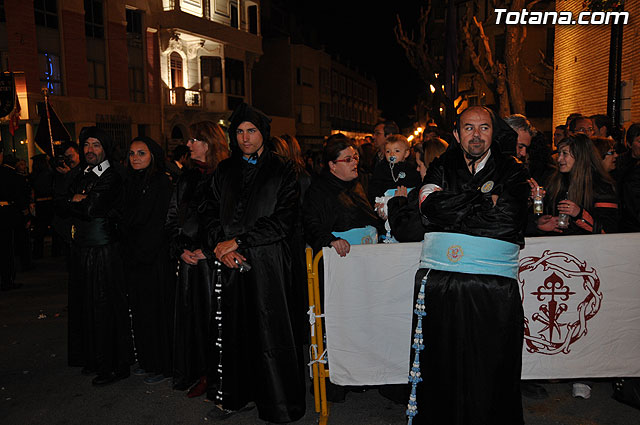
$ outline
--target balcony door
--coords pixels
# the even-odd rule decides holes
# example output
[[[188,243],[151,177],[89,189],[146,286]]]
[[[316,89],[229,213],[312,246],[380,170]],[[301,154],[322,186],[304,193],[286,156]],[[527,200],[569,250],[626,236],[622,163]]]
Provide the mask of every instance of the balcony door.
[[[171,88],[174,89],[177,87],[183,87],[183,64],[182,57],[176,52],[172,52],[170,56],[170,66],[171,84]]]

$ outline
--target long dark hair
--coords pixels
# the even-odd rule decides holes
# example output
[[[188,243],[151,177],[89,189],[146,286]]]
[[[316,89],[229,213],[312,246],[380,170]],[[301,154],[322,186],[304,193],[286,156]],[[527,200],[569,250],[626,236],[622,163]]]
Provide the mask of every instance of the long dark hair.
[[[569,185],[567,189],[568,199],[587,209],[593,207],[594,191],[594,181],[598,178],[610,184],[612,192],[615,188],[614,182],[604,169],[602,162],[594,145],[589,137],[581,133],[577,133],[561,140],[556,147],[559,149],[567,145],[575,161],[573,166],[569,173]],[[560,171],[556,170],[550,179],[548,186],[548,194],[553,206],[563,199],[565,194],[563,190],[563,177]]]
[[[299,175],[306,171],[305,163],[299,143],[295,137],[288,134],[284,134],[280,137],[287,143],[289,154],[289,158],[293,163],[297,174]]]

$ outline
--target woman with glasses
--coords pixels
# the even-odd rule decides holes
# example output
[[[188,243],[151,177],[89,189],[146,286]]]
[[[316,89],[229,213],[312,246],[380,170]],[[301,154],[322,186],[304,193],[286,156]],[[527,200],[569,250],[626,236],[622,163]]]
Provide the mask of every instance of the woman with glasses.
[[[198,210],[205,199],[205,193],[210,186],[214,170],[221,161],[229,156],[228,144],[223,129],[217,124],[205,121],[192,124],[189,129],[191,137],[188,141],[193,166],[180,176],[170,203],[167,219],[167,225],[171,238],[171,254],[178,261],[177,276],[173,362],[173,389],[184,391],[192,387],[187,396],[194,397],[204,394],[207,389],[207,370],[210,346],[209,324],[211,319],[213,294],[213,260],[208,260],[201,250],[208,248],[206,232],[203,228]]]
[[[614,182],[605,170],[601,158],[589,136],[578,133],[561,140],[557,146],[557,168],[547,184],[544,202],[545,214],[537,220],[537,228],[540,233],[549,235],[560,234],[568,235],[575,234],[595,234],[616,232],[618,228],[618,201]],[[532,179],[532,186],[537,186],[536,182]]]
[[[338,133],[329,137],[326,142],[323,153],[324,170],[321,175],[314,179],[306,194],[303,204],[303,220],[305,240],[316,252],[326,246],[334,248],[340,256],[347,256],[352,243],[377,243],[377,231],[383,231],[382,222],[375,213],[358,178],[358,170],[359,154],[351,140],[342,134]]]
[[[332,247],[339,255],[345,257],[349,252],[352,244],[377,243],[378,233],[384,231],[383,221],[376,215],[372,206],[367,199],[366,193],[358,178],[359,154],[352,141],[343,134],[338,133],[329,137],[324,144],[323,155],[324,168],[320,176],[315,176],[305,196],[302,213],[305,240],[317,253],[324,247]],[[332,402],[344,402],[347,388],[327,382],[327,399]]]

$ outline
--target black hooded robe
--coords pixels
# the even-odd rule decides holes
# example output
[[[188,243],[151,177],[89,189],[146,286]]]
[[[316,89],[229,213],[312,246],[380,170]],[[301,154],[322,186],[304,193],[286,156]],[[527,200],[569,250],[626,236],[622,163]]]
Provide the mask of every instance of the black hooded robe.
[[[202,259],[195,265],[190,265],[179,258],[184,249],[192,251],[199,249],[206,250],[206,230],[202,228],[199,209],[204,199],[205,191],[209,188],[212,175],[204,163],[196,162],[196,166],[186,171],[180,176],[170,201],[166,223],[170,238],[170,250],[173,261],[171,278],[176,278],[173,347],[173,388],[177,390],[185,390],[210,371],[214,371],[211,359],[215,336],[210,334],[210,324],[213,319],[213,261],[209,259]]]
[[[418,414],[414,420],[414,424],[489,425],[515,425],[524,423],[520,390],[521,363],[523,336],[523,310],[517,281],[506,277],[484,274],[471,274],[431,270],[425,288],[426,315],[423,321],[424,349],[420,354],[422,381],[417,387]],[[428,219],[427,232],[435,231],[465,234],[502,240],[524,246],[523,230],[526,223],[529,190],[526,169],[512,157],[503,154],[492,144],[491,153],[484,167],[474,175],[468,170],[461,148],[456,144],[430,165],[423,183],[439,185],[443,190],[429,195],[420,206],[421,213]],[[417,288],[428,269],[420,269],[415,276]],[[491,180],[494,188],[485,193],[480,188]],[[494,207],[491,197],[492,193],[500,196]]]
[[[214,174],[211,197],[208,203],[209,233],[214,244],[237,237],[240,252],[252,268],[246,273],[221,266],[221,314],[217,321],[221,341],[218,353],[219,373],[216,398],[209,396],[225,409],[236,410],[255,400],[261,419],[273,422],[291,422],[299,419],[305,414],[305,375],[302,345],[295,336],[296,321],[306,319],[295,314],[301,310],[294,305],[305,301],[295,297],[301,293],[294,288],[290,242],[290,235],[295,227],[299,196],[295,173],[290,162],[265,148],[255,164],[250,164],[237,152],[230,158],[220,163]]]
[[[125,275],[132,313],[135,346],[139,366],[147,372],[168,376],[172,374],[171,353],[172,349],[175,277],[169,275],[168,237],[164,227],[168,209],[172,186],[168,176],[162,170],[164,157],[161,149],[154,141],[135,139],[145,143],[149,148],[154,158],[161,158],[160,170],[147,177],[146,170],[131,170],[124,187],[125,195],[120,230],[122,241],[122,251]]]
[[[71,266],[69,284],[69,329],[75,329],[79,320],[83,364],[87,370],[96,371],[101,378],[113,374],[123,378],[129,375],[129,368],[133,361],[133,349],[126,288],[115,222],[117,213],[116,209],[121,195],[122,179],[108,160],[113,145],[109,136],[97,127],[84,127],[79,135],[81,147],[88,138],[94,137],[100,141],[107,159],[102,163],[78,173],[71,185],[66,209],[71,217]],[[86,198],[79,202],[70,202],[74,194],[85,194]],[[78,345],[69,343],[70,347]]]

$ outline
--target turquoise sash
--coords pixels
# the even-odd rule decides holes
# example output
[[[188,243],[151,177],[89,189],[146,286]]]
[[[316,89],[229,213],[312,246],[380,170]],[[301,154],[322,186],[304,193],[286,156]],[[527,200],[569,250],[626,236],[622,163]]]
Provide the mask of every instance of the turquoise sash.
[[[331,232],[335,237],[343,239],[347,241],[350,245],[371,244],[376,244],[378,241],[378,236],[376,228],[370,225],[362,228],[357,228],[351,229],[347,231],[341,232]]]
[[[455,233],[434,232],[425,234],[420,262],[420,268],[425,268],[471,274],[481,274],[496,275],[516,279],[518,274],[518,267],[519,245],[494,239]]]
[[[396,192],[397,188],[392,188],[394,189],[388,189],[384,194],[385,197],[394,197]],[[412,188],[407,188],[407,193],[414,189]]]

